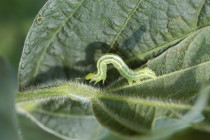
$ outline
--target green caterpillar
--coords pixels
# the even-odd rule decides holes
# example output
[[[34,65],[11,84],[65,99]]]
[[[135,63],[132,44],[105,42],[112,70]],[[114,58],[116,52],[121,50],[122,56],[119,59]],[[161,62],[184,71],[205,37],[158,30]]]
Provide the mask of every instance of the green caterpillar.
[[[122,76],[128,80],[129,85],[130,85],[134,82],[141,83],[139,82],[143,79],[152,79],[157,77],[155,73],[150,69],[148,67],[135,70],[131,70],[122,59],[122,58],[117,55],[113,54],[106,54],[99,58],[99,59],[97,62],[97,68],[98,70],[96,74],[92,73],[89,73],[85,78],[86,80],[90,80],[90,82],[95,81],[95,84],[102,80],[103,80],[103,84],[106,78],[107,66],[109,64],[113,64],[113,65],[119,72]]]

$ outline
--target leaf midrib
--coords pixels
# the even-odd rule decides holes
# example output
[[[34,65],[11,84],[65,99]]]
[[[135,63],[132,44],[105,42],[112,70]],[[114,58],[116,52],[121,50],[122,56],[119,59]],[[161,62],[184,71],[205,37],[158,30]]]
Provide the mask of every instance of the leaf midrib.
[[[171,109],[171,108],[183,110],[188,110],[192,108],[192,105],[188,104],[184,104],[172,102],[173,101],[167,102],[169,101],[164,101],[152,99],[144,99],[133,97],[118,95],[114,95],[114,93],[112,94],[105,94],[104,92],[104,95],[97,96],[96,99],[101,99],[117,101],[126,103],[130,103],[135,104],[148,106],[155,107],[159,107],[167,109]],[[205,108],[208,110],[210,110],[210,108]]]

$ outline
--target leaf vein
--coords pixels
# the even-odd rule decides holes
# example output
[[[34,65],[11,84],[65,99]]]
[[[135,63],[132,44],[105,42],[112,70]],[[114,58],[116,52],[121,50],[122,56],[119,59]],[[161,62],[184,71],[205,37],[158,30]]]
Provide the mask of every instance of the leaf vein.
[[[199,18],[201,14],[202,10],[203,6],[204,7],[206,0],[203,0],[203,1],[198,11],[197,17],[196,21],[197,19],[196,23],[195,27],[196,26],[197,29],[199,22]]]
[[[139,6],[143,0],[139,0],[134,8],[128,16],[127,18],[123,24],[119,31],[114,38],[110,46],[112,46],[109,48],[113,48],[114,45],[117,40],[122,32],[125,28],[129,21],[133,15],[137,10]]]
[[[34,73],[33,72],[33,77],[35,77],[37,75],[39,67],[43,58],[45,53],[50,46],[50,45],[55,38],[58,34],[63,28],[66,24],[68,20],[72,18],[76,12],[81,6],[85,0],[82,0],[78,5],[74,11],[72,12],[71,13],[61,25],[59,29],[57,30],[49,41],[49,42],[45,47],[37,61]],[[66,16],[65,14],[64,16]]]

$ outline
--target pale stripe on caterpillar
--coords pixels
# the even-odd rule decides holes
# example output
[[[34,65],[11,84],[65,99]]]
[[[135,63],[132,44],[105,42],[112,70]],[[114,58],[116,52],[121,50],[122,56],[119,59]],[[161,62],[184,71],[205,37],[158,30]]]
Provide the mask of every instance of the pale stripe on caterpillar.
[[[157,77],[155,73],[155,72],[148,68],[148,67],[135,70],[129,69],[129,68],[126,63],[122,60],[122,58],[117,55],[113,54],[106,54],[99,58],[99,59],[97,62],[97,73],[89,73],[85,78],[86,80],[90,80],[90,82],[95,81],[95,84],[102,80],[104,84],[104,82],[106,78],[107,66],[109,64],[113,64],[113,65],[119,72],[123,77],[127,79],[129,84],[131,84],[134,82],[140,83],[141,80],[146,79],[153,79]]]

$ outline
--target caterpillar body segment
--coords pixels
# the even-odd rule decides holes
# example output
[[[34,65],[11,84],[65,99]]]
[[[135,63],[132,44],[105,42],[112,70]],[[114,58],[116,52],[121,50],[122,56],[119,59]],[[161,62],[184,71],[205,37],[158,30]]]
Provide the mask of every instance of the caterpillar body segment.
[[[102,80],[104,84],[104,82],[106,78],[107,66],[108,64],[112,64],[119,72],[122,76],[128,80],[128,82],[130,85],[135,82],[138,83],[140,83],[141,80],[146,79],[152,79],[157,77],[155,73],[155,72],[148,68],[148,67],[135,70],[130,69],[127,65],[122,59],[122,58],[117,55],[113,54],[106,54],[99,58],[99,59],[97,62],[97,73],[89,73],[85,78],[86,80],[90,80],[90,82],[95,81],[95,84]]]

